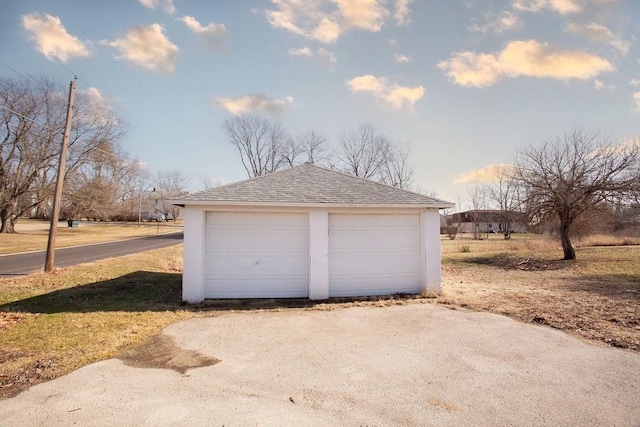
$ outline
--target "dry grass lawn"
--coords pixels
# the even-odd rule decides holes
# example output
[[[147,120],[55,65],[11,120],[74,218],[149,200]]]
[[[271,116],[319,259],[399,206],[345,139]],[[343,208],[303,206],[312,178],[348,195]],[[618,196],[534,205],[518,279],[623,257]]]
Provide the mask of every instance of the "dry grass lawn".
[[[40,273],[0,280],[0,398],[10,396],[38,382],[58,377],[89,363],[112,357],[148,340],[169,324],[198,314],[181,306],[180,296],[181,280],[181,245],[168,248],[58,270],[53,274]]]
[[[297,300],[212,301],[195,306],[180,302],[182,245],[63,269],[53,274],[42,273],[0,280],[0,398],[11,396],[33,384],[63,375],[86,364],[145,348],[162,328],[179,320],[206,315],[211,316],[223,310],[332,310],[354,305],[384,306],[396,304],[436,303],[455,309],[468,309],[503,314],[521,321],[547,325],[595,342],[640,351],[640,246],[578,247],[576,262],[558,261],[562,254],[555,242],[518,236],[507,242],[497,235],[487,241],[443,240],[443,294],[438,296],[397,296],[323,301]],[[153,363],[164,360],[163,355],[149,354]],[[603,244],[613,243],[605,239]]]
[[[441,304],[507,315],[521,321],[543,324],[566,331],[577,336],[640,352],[640,246],[614,246],[578,247],[576,261],[559,261],[562,253],[555,242],[538,239],[516,239],[512,241],[464,242],[471,245],[470,252],[459,251],[460,241],[443,242],[443,294],[436,299]],[[601,239],[602,244],[611,244]]]
[[[120,240],[174,232],[182,230],[175,227],[175,223],[144,223],[139,227],[133,223],[116,223],[82,222],[79,228],[71,228],[59,225],[56,240],[56,248]],[[9,234],[0,234],[0,255],[5,254],[41,250],[45,250],[47,246],[49,222],[37,220],[20,219],[17,225],[17,233]]]

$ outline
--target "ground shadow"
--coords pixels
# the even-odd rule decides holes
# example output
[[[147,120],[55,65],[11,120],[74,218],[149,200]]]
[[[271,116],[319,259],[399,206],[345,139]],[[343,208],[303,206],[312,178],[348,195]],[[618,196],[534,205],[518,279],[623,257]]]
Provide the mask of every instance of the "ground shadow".
[[[577,277],[567,281],[564,289],[576,292],[586,292],[614,299],[628,299],[640,301],[640,275],[605,274],[604,275]]]
[[[182,288],[182,274],[176,273],[138,271],[117,278],[59,290],[1,305],[0,311],[11,312],[42,313],[76,313],[106,311],[125,311],[129,312],[148,311],[173,311],[180,310],[203,311],[254,310],[267,310],[283,308],[310,308],[320,304],[338,304],[362,301],[385,301],[413,299],[421,296],[402,294],[382,296],[343,298],[333,298],[326,300],[311,300],[306,298],[284,299],[241,299],[207,300],[198,304],[189,304],[182,302],[181,294]]]
[[[181,299],[181,283],[182,275],[178,273],[173,273],[138,271],[116,278],[75,287],[58,290],[6,304],[0,306],[0,311],[13,311],[39,313],[85,312],[106,311],[159,311],[174,310],[180,307]]]

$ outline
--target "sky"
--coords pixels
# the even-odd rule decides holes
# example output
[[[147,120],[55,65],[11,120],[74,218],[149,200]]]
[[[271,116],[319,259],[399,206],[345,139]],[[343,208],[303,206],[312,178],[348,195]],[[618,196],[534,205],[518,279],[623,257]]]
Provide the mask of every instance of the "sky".
[[[15,78],[25,75],[46,76],[66,88],[75,74],[79,78],[76,90],[88,93],[128,123],[128,135],[120,142],[128,154],[143,163],[149,172],[179,170],[190,178],[195,191],[205,179],[224,184],[248,178],[237,152],[224,135],[223,122],[234,115],[251,112],[279,122],[293,135],[314,129],[334,142],[340,133],[369,122],[395,142],[410,144],[415,189],[464,205],[470,188],[487,182],[523,148],[559,138],[577,128],[621,142],[640,136],[640,0],[266,0],[262,1],[130,0],[97,1],[79,0],[0,0],[0,77]]]

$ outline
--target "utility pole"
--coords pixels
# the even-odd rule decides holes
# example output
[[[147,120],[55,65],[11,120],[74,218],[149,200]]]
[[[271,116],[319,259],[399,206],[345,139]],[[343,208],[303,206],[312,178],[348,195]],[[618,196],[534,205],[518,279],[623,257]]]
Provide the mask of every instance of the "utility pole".
[[[56,235],[64,181],[67,148],[71,126],[74,94],[77,76],[70,83],[67,111],[65,126],[58,168],[56,186],[53,203],[46,256],[46,259],[44,268],[45,272],[52,272],[54,268],[55,244]]]
[[[142,189],[140,189],[139,192],[139,196],[138,213],[138,227],[142,226],[141,225],[141,195]]]

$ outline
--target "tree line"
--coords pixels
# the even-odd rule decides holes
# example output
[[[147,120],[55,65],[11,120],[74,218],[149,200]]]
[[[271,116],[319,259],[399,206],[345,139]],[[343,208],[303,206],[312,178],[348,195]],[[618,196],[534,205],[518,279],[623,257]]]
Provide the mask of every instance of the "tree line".
[[[331,143],[327,136],[315,130],[310,130],[295,136],[290,135],[279,122],[270,120],[256,115],[245,114],[235,116],[226,120],[223,127],[229,142],[235,146],[239,154],[241,162],[249,178],[261,176],[282,169],[309,162],[317,165],[403,189],[409,189],[412,183],[413,170],[409,163],[410,147],[408,143],[402,144],[396,143],[369,123],[365,123],[356,128],[344,131],[338,135],[335,142]]]
[[[0,233],[12,233],[19,218],[26,216],[40,218],[49,218],[65,122],[67,97],[63,88],[45,77],[28,77],[19,80],[0,78],[0,209]],[[184,179],[169,172],[159,172],[152,184],[140,162],[130,157],[119,144],[127,132],[127,126],[113,111],[98,102],[88,94],[79,92],[72,113],[72,122],[67,157],[61,213],[61,218],[74,219],[84,218],[98,220],[134,219],[134,213],[141,203],[141,197],[151,193],[150,185],[157,187],[154,197],[163,199],[166,192],[187,190]],[[171,210],[163,203],[157,203],[160,209]]]

